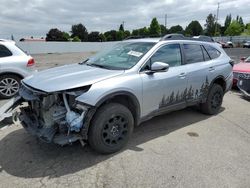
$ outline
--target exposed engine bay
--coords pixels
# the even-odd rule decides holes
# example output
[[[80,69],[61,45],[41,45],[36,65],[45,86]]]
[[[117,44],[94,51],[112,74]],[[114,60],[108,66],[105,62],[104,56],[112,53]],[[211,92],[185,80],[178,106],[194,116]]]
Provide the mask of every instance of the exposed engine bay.
[[[90,107],[86,105],[81,104],[75,100],[76,97],[83,93],[86,88],[82,88],[82,90],[57,92],[50,94],[35,90],[26,85],[22,84],[19,93],[22,98],[22,101],[29,104],[20,108],[20,111],[17,116],[18,122],[31,134],[37,137],[43,141],[49,143],[55,143],[60,145],[64,145],[69,144],[76,141],[80,141],[83,145],[84,144],[83,140],[86,139],[87,131],[84,121],[88,112]]]

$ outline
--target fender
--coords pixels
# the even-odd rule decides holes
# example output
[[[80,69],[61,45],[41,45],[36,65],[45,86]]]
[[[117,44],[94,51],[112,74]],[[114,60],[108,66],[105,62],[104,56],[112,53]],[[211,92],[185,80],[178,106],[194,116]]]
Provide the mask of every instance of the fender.
[[[99,100],[96,104],[96,106],[97,108],[101,106],[104,102],[117,96],[125,96],[129,97],[129,100],[130,98],[132,102],[135,107],[136,114],[135,118],[136,124],[139,122],[141,111],[140,104],[136,96],[130,92],[126,91],[117,91],[119,92],[115,92],[107,95]]]

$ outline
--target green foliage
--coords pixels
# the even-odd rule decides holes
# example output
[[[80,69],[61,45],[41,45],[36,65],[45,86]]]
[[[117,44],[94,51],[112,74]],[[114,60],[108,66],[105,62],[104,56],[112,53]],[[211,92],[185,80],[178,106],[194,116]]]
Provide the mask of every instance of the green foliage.
[[[124,27],[122,23],[119,28],[119,31],[123,31],[124,33]]]
[[[101,41],[100,34],[99,32],[95,31],[88,34],[88,41],[93,42],[97,42]]]
[[[156,18],[153,18],[150,25],[149,30],[150,35],[155,36],[160,36],[161,34],[161,28]]]
[[[63,32],[56,28],[52,28],[54,29],[50,29],[48,33],[46,35],[46,41],[67,41],[64,36],[64,32]]]
[[[214,15],[211,13],[207,16],[206,21],[206,25],[205,23],[206,31],[206,35],[211,36],[213,36],[215,32],[215,25],[216,27],[215,19],[215,15]]]
[[[117,35],[115,30],[111,30],[104,33],[104,34],[106,38],[107,41],[116,41],[117,39]]]
[[[188,26],[186,27],[185,32],[186,35],[195,36],[201,35],[203,32],[202,26],[201,26],[199,22],[195,20],[195,21],[190,22]]]
[[[168,34],[168,30],[167,29],[164,25],[160,25],[161,29],[161,35],[163,36],[167,34]]]
[[[88,32],[86,28],[83,24],[79,23],[80,24],[72,25],[71,31],[72,35],[71,37],[79,36],[77,37],[82,41],[88,41]]]
[[[132,35],[137,36],[149,36],[150,35],[149,30],[148,28],[144,27],[142,28],[136,29],[132,31]]]
[[[65,41],[69,41],[70,40],[70,36],[69,33],[65,32],[63,32],[63,38]]]
[[[106,38],[104,34],[102,33],[99,35],[101,42],[105,42],[106,40]]]
[[[124,39],[125,38],[124,31],[119,31],[117,32],[116,33],[116,40],[120,41]]]
[[[124,38],[128,38],[131,34],[129,30],[125,30],[124,33]]]
[[[177,26],[173,26],[169,29],[169,33],[178,33],[182,34],[184,30],[183,29],[180,25],[175,25]]]
[[[250,23],[248,23],[248,25],[247,23],[244,31],[241,35],[246,36],[250,36]]]
[[[81,41],[78,36],[77,36],[73,37],[72,43],[73,42],[81,42]]]
[[[242,27],[240,23],[236,20],[233,20],[229,27],[226,29],[225,34],[229,36],[233,36],[240,35],[242,32]]]
[[[225,29],[227,29],[231,23],[232,19],[231,14],[229,14],[228,16],[227,14],[224,25]]]

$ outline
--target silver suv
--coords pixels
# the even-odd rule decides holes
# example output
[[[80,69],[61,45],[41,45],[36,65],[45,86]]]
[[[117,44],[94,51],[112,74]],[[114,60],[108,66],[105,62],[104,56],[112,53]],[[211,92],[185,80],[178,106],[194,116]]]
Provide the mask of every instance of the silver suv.
[[[101,153],[111,153],[120,150],[128,141],[134,127],[142,122],[160,114],[184,108],[188,106],[199,105],[202,112],[211,115],[219,113],[224,94],[230,89],[233,77],[232,70],[232,61],[217,43],[200,41],[196,39],[181,38],[180,40],[168,36],[161,39],[136,39],[123,41],[112,48],[96,55],[78,64],[68,65],[39,72],[23,80],[20,92],[19,102],[29,102],[26,106],[20,108],[20,112],[15,115],[14,119],[23,125],[26,130],[46,142],[63,145],[78,141],[83,144],[87,141],[93,149]]]

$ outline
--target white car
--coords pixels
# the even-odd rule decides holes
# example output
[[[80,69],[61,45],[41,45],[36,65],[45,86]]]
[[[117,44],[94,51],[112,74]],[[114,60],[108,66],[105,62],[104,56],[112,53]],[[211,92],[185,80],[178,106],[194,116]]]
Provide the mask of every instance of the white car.
[[[28,55],[15,45],[15,42],[13,41],[4,40],[0,39],[0,98],[8,99],[9,98],[13,97],[18,91],[20,87],[20,81],[25,77],[31,74],[34,70],[33,68],[35,63],[34,59],[30,56]]]

